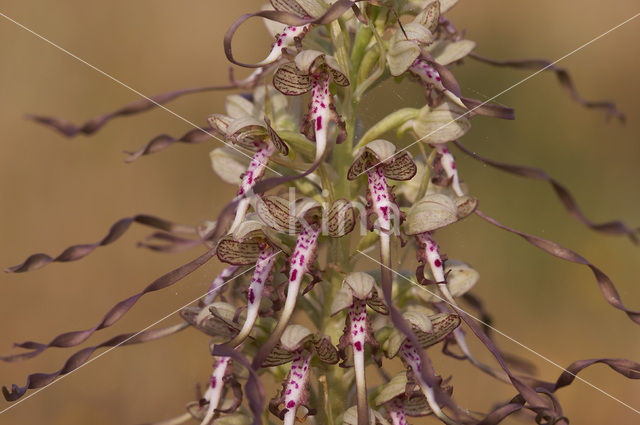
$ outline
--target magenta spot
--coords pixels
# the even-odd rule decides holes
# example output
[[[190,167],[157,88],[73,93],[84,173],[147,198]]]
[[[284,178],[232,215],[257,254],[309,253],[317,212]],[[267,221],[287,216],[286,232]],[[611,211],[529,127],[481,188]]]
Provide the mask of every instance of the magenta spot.
[[[432,78],[432,74],[429,72],[427,72],[427,74],[428,78]]]
[[[388,207],[384,206],[385,207],[380,207],[380,209],[382,213],[384,218],[386,219],[388,216]]]
[[[282,41],[280,38],[277,42],[277,46],[281,46],[282,45]]]
[[[321,101],[320,105],[322,108],[326,108],[326,105],[322,102]]]
[[[238,193],[240,195],[244,194],[244,188],[241,187]]]
[[[441,77],[437,76],[436,79],[437,81],[441,81]]]
[[[211,388],[215,388],[217,384],[217,379],[214,375],[211,380]]]
[[[292,390],[290,389],[286,392],[286,396],[287,395],[291,394]]]
[[[250,289],[248,295],[248,299],[250,304],[253,304],[255,300],[255,297],[253,289]]]
[[[434,262],[434,263],[436,267],[440,267],[442,264],[440,260],[438,259],[437,258]]]
[[[433,252],[434,250],[434,246],[432,244],[429,249],[431,249],[429,250]]]
[[[295,281],[295,280],[297,276],[297,269],[293,269],[291,273],[290,281]]]
[[[364,330],[362,326],[360,328],[361,333],[362,332],[364,331]]]
[[[446,148],[442,148],[442,153],[446,154],[449,153],[448,149]]]
[[[287,403],[286,407],[289,409],[293,408],[294,406],[295,408],[295,401],[291,400]]]
[[[354,345],[357,351],[362,351],[362,345],[360,341],[356,341]]]
[[[451,167],[454,171],[456,168],[456,167],[455,163],[453,163],[452,162]]]
[[[317,130],[321,130],[322,128],[322,117],[318,116],[316,120],[316,128]]]
[[[305,258],[305,256],[303,255],[301,255],[299,260],[299,264],[302,265]]]

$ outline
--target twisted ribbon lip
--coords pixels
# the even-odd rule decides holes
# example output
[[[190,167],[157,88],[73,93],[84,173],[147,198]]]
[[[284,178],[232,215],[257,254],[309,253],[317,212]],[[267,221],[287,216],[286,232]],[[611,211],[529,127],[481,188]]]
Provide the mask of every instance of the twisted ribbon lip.
[[[1,12],[0,16],[13,23],[22,29],[28,32],[52,46],[75,59],[111,80],[150,102],[198,130],[199,130],[248,158],[252,160],[251,156],[231,144],[226,142],[212,133],[199,126],[188,119],[170,109],[123,82],[112,75],[93,65],[40,34]],[[281,173],[273,169],[266,164],[262,163],[267,169],[282,177]]]
[[[640,415],[640,411],[632,406],[609,393],[574,373],[568,370],[544,355],[538,352],[507,334],[498,329],[474,315],[459,307],[452,304],[440,295],[413,281],[394,269],[388,267],[373,257],[360,250],[357,250],[358,253],[382,267],[389,270],[397,276],[415,286],[429,293],[433,296],[445,303],[455,311],[459,311],[463,313],[484,326],[489,328],[500,335],[530,352],[559,369],[584,383],[627,408]]]
[[[562,56],[541,69],[531,74],[479,104],[456,118],[439,127],[425,135],[376,164],[360,173],[357,177],[363,174],[381,164],[395,157],[431,135],[452,124],[462,118],[467,116],[495,99],[508,92],[532,78],[552,67],[558,63],[588,46],[603,37],[616,30],[640,16],[640,11],[634,15],[576,48],[570,52]]]
[[[72,374],[103,356],[107,354],[134,338],[176,314],[181,310],[194,303],[210,293],[224,287],[229,283],[246,274],[253,270],[256,266],[255,265],[250,267],[228,280],[216,288],[212,289],[192,300],[175,310],[159,319],[137,332],[118,344],[111,347],[87,361],[75,369],[66,374],[60,376],[50,383],[29,394],[0,411],[0,415],[15,407],[68,376]],[[269,257],[270,259],[284,251],[279,250]]]

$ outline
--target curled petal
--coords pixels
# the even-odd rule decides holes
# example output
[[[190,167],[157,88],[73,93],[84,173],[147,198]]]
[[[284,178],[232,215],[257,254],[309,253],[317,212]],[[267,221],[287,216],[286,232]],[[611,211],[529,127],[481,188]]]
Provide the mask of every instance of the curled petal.
[[[173,223],[169,221],[148,215],[141,215],[120,219],[112,226],[106,236],[98,242],[91,244],[74,245],[66,249],[60,254],[54,258],[46,254],[41,253],[30,255],[23,263],[5,269],[5,272],[11,273],[24,272],[39,269],[53,262],[66,262],[79,260],[92,252],[98,247],[107,245],[114,242],[122,236],[133,222],[172,233],[180,233],[195,234],[195,229],[192,227]]]
[[[77,369],[87,362],[92,354],[98,349],[104,347],[112,347],[144,343],[165,337],[179,332],[187,328],[188,324],[183,322],[166,328],[147,330],[142,332],[122,334],[114,337],[98,345],[85,348],[75,353],[68,359],[60,370],[49,374],[41,373],[30,374],[27,378],[27,383],[23,388],[13,384],[10,392],[5,386],[2,390],[4,396],[7,401],[15,401],[25,394],[27,390],[41,388],[51,383],[60,376],[67,374]]]
[[[515,111],[511,108],[497,104],[491,104],[470,98],[462,97],[461,100],[464,105],[470,110],[469,116],[479,115],[496,118],[511,120],[515,120]]]
[[[639,228],[632,229],[622,222],[617,220],[603,223],[596,223],[587,218],[579,208],[575,199],[567,189],[556,180],[549,176],[544,170],[532,167],[509,164],[496,161],[482,156],[470,150],[458,141],[455,141],[456,146],[466,154],[486,164],[503,171],[523,177],[547,181],[552,187],[554,191],[567,210],[572,216],[592,229],[604,233],[614,235],[627,235],[634,243],[638,243],[638,238]]]
[[[203,241],[186,238],[163,232],[154,232],[148,236],[142,241],[138,242],[138,246],[158,252],[167,253],[176,253],[185,251],[203,243]]]
[[[567,367],[557,380],[553,388],[550,388],[550,391],[555,391],[560,388],[570,385],[575,379],[577,374],[585,368],[595,364],[605,364],[618,373],[631,379],[640,379],[640,363],[635,362],[627,359],[611,358],[600,358],[596,359],[578,360]]]
[[[635,323],[640,325],[640,311],[634,311],[625,307],[613,283],[609,277],[597,267],[580,255],[551,241],[539,237],[524,233],[504,225],[499,222],[476,209],[476,214],[490,223],[502,229],[518,235],[533,245],[554,256],[570,262],[584,265],[590,268],[595,277],[599,287],[607,302],[614,307],[626,313],[629,318]]]
[[[578,92],[569,73],[566,69],[555,66],[552,62],[540,59],[511,60],[505,61],[500,61],[488,58],[475,54],[470,54],[469,56],[481,62],[496,66],[539,71],[551,71],[555,73],[561,86],[566,89],[572,99],[588,108],[603,109],[608,117],[613,117],[618,118],[621,122],[625,122],[625,115],[619,111],[614,103],[609,101],[590,101],[583,98]]]
[[[197,269],[215,256],[215,250],[209,250],[197,258],[160,277],[150,284],[142,291],[126,299],[119,302],[113,307],[109,311],[98,324],[89,329],[64,333],[57,336],[48,343],[40,343],[32,341],[16,344],[17,347],[24,348],[33,351],[0,358],[0,360],[9,361],[28,359],[37,356],[45,350],[51,347],[70,347],[78,345],[84,342],[95,332],[104,328],[110,327],[127,313],[144,294],[167,288]]]
[[[166,148],[175,143],[198,144],[209,140],[216,137],[213,133],[213,128],[209,127],[201,127],[190,130],[178,138],[166,134],[162,134],[155,137],[140,149],[134,152],[126,152],[128,155],[125,161],[128,162],[132,162],[143,156],[156,153]]]
[[[28,115],[28,118],[54,129],[60,133],[68,137],[74,137],[80,134],[90,135],[96,132],[111,120],[118,117],[131,115],[147,111],[184,95],[209,91],[230,89],[237,88],[235,84],[230,85],[209,86],[178,90],[153,96],[148,99],[144,98],[131,103],[113,112],[97,116],[91,119],[80,126],[77,126],[67,120],[51,117],[36,115]]]

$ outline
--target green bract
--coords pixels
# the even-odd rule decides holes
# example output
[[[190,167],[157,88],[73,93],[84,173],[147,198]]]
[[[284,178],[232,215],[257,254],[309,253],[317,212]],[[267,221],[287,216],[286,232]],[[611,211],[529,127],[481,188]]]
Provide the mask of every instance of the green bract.
[[[465,196],[453,199],[444,194],[434,193],[430,193],[414,204],[407,214],[405,229],[405,233],[409,235],[415,235],[439,229],[466,217],[476,209],[477,205],[477,199],[467,196]]]

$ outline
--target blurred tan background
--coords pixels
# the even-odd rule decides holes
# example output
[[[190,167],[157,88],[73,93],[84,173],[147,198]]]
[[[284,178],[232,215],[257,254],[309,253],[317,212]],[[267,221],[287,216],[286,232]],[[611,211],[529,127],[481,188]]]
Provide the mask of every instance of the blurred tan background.
[[[180,222],[195,223],[214,216],[235,189],[218,181],[209,166],[208,152],[216,143],[176,147],[125,165],[122,150],[135,150],[159,133],[183,134],[190,126],[162,110],[115,120],[93,137],[68,140],[23,118],[26,113],[52,114],[78,123],[137,99],[136,95],[6,20],[0,18],[0,126],[2,138],[0,161],[0,266],[16,265],[32,252],[56,254],[71,244],[98,241],[116,219],[138,213],[150,213]],[[484,154],[503,161],[542,167],[570,188],[588,217],[598,221],[620,218],[632,225],[640,225],[640,117],[637,43],[640,39],[639,18],[559,63],[570,69],[581,94],[588,99],[612,99],[627,115],[628,123],[606,122],[602,112],[584,109],[566,96],[550,73],[537,76],[497,99],[517,110],[515,123],[476,118],[473,129],[462,141]],[[220,40],[234,17],[256,10],[262,2],[113,0],[109,2],[4,0],[0,11],[147,95],[179,88],[225,82],[228,71]],[[577,358],[624,357],[640,360],[640,329],[603,300],[588,269],[547,256],[518,238],[473,218],[441,233],[443,251],[476,267],[483,277],[476,290],[494,315],[496,327],[565,367]],[[193,385],[211,374],[206,337],[190,329],[174,337],[141,346],[117,349],[1,415],[2,424],[134,424],[178,415],[193,396]],[[142,289],[148,282],[199,254],[159,255],[134,247],[148,232],[138,226],[115,244],[98,250],[80,262],[54,265],[28,274],[0,275],[0,353],[9,354],[12,343],[29,339],[45,341],[61,332],[92,327],[114,303]],[[607,6],[594,0],[520,2],[462,0],[449,17],[478,44],[477,53],[499,59],[558,58],[639,12],[636,0],[620,0]],[[628,307],[640,309],[640,248],[624,238],[597,235],[569,217],[546,184],[509,176],[458,155],[459,169],[486,213],[509,225],[554,240],[585,255],[610,275]],[[171,289],[144,297],[122,321],[89,340],[97,342],[119,333],[139,330],[204,293],[220,266],[213,261]],[[558,392],[568,417],[576,424],[638,424],[638,414],[579,382]],[[510,399],[514,390],[482,376],[465,364],[433,356],[441,374],[454,376],[456,400],[474,410],[488,411],[492,401]],[[454,70],[465,95],[485,100],[526,76],[528,72],[497,69],[471,61]],[[0,385],[23,384],[27,373],[56,371],[72,350],[53,349],[40,357],[21,364],[0,364]],[[598,365],[580,376],[640,410],[640,382],[629,381]],[[169,108],[200,125],[209,113],[222,112],[223,94],[201,94],[174,101]],[[361,109],[373,120],[395,107],[420,105],[422,94],[405,90],[394,94],[389,86],[382,106],[369,96]],[[238,37],[237,49],[243,58],[258,59],[271,43],[257,21]],[[553,381],[561,371],[499,336],[499,346],[534,361],[543,377]]]

